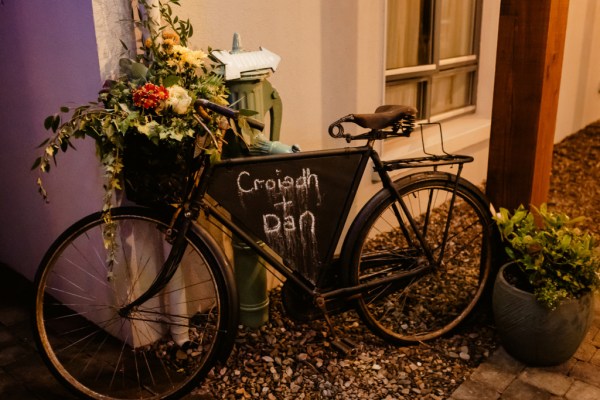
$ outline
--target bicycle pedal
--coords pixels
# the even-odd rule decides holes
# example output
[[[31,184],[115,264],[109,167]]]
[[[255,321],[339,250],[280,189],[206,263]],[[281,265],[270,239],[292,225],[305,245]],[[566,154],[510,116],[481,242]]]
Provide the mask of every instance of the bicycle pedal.
[[[345,338],[339,338],[332,341],[331,344],[336,350],[345,356],[356,352],[358,345],[354,342],[349,339]]]

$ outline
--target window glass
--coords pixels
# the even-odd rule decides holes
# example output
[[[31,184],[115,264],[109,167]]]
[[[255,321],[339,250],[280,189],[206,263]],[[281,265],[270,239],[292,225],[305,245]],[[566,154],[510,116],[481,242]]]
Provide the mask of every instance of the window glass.
[[[444,59],[458,57],[473,54],[473,43],[475,15],[475,0],[441,0],[441,6],[440,29],[440,59]]]
[[[475,85],[478,66],[477,43],[479,24],[478,18],[482,0],[387,0],[386,83],[385,103],[390,104],[401,104],[415,106],[420,111],[419,119],[430,120],[434,117],[446,118],[450,116],[473,111],[475,107],[474,98]]]
[[[431,62],[431,3],[427,0],[389,0],[388,4],[387,25],[387,56],[386,69],[392,69],[427,64]]]
[[[419,110],[420,106],[420,95],[422,83],[416,82],[410,82],[406,83],[401,83],[387,86],[385,104],[391,104],[406,105],[415,107]]]
[[[432,82],[431,109],[431,114],[436,115],[471,105],[472,81],[473,72],[456,73],[440,75],[433,78]]]

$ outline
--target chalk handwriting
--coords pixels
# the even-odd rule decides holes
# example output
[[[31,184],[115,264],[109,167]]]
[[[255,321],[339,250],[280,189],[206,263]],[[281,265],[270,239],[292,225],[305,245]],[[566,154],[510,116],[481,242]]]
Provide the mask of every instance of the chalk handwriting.
[[[319,177],[308,168],[303,168],[298,176],[284,175],[281,169],[274,169],[272,176],[253,176],[250,172],[244,171],[240,172],[236,179],[237,190],[242,206],[246,207],[246,199],[257,197],[265,200],[270,210],[262,215],[263,229],[267,243],[285,259],[294,264],[291,266],[312,280],[316,280],[316,269],[311,263],[318,259],[317,239],[316,235],[318,222],[315,215],[317,210],[321,205],[321,196],[319,184]]]

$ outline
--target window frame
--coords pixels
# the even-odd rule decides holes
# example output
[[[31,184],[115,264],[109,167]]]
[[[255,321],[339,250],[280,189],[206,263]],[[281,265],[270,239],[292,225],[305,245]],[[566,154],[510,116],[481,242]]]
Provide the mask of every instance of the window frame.
[[[384,53],[384,102],[388,87],[408,83],[418,83],[423,85],[417,89],[420,93],[416,106],[420,111],[420,121],[436,122],[475,112],[477,104],[477,91],[480,60],[481,27],[482,21],[483,0],[475,0],[472,45],[473,54],[445,59],[439,59],[441,20],[441,14],[442,0],[422,0],[432,2],[431,31],[432,40],[430,47],[431,63],[414,66],[386,69],[387,50]],[[472,72],[469,97],[470,102],[465,106],[454,109],[431,116],[432,92],[433,78],[437,76],[451,75],[462,72]],[[389,0],[386,0],[385,5],[384,50],[387,48]]]

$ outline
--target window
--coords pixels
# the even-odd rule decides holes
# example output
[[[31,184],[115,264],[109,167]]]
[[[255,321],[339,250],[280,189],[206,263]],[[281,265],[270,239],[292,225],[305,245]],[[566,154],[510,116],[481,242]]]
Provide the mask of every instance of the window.
[[[478,63],[478,46],[480,19],[481,0],[388,0],[387,7],[386,78],[385,100],[387,104],[400,104],[416,106],[419,111],[419,119],[435,121],[474,111],[475,107],[475,91]]]

